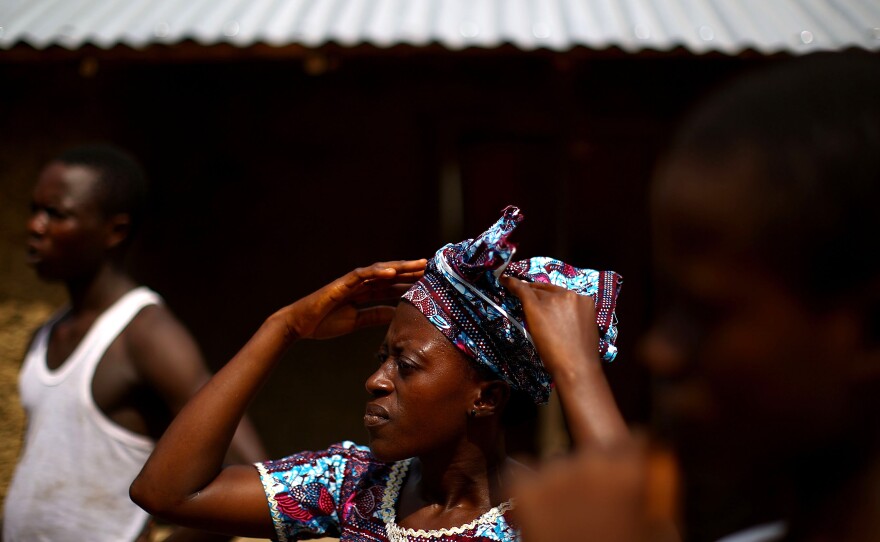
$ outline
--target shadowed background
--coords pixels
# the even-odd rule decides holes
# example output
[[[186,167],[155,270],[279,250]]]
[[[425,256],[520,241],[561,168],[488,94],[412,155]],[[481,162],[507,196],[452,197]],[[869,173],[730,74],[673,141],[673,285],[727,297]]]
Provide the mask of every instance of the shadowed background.
[[[444,243],[477,235],[496,219],[506,204],[519,204],[526,218],[514,235],[521,256],[553,255],[578,266],[614,269],[625,277],[620,303],[620,357],[607,370],[625,416],[634,423],[648,419],[648,380],[635,359],[635,340],[644,329],[649,292],[649,247],[646,189],[654,159],[682,108],[720,79],[765,59],[761,57],[697,57],[690,55],[606,56],[505,53],[333,55],[318,58],[235,58],[222,61],[150,59],[57,55],[40,62],[0,62],[0,92],[0,185],[3,220],[0,297],[18,327],[30,329],[65,297],[59,287],[40,283],[24,263],[24,227],[32,184],[44,162],[69,145],[104,139],[129,149],[141,159],[153,183],[152,215],[131,255],[132,272],[159,292],[197,338],[212,368],[220,368],[272,311],[357,266],[385,259],[428,257]],[[361,419],[365,378],[375,367],[374,356],[384,331],[370,330],[333,341],[297,343],[251,410],[271,454],[321,447],[344,438],[364,441]],[[536,453],[539,447],[531,434],[517,441],[519,450]],[[25,344],[3,363],[17,367]],[[18,402],[8,383],[5,403]]]
[[[135,276],[159,292],[198,340],[212,369],[220,368],[270,313],[354,267],[385,259],[429,257],[439,246],[481,233],[509,203],[520,206],[526,218],[514,235],[519,256],[552,255],[577,266],[618,270],[625,278],[619,306],[620,354],[606,372],[624,415],[634,425],[650,419],[650,381],[637,359],[637,341],[648,323],[652,297],[647,192],[652,166],[682,111],[715,85],[744,70],[817,49],[880,48],[880,12],[871,0],[754,3],[745,11],[735,2],[629,0],[625,2],[526,0],[516,3],[425,1],[250,2],[184,3],[6,0],[0,3],[0,503],[17,457],[24,423],[15,379],[31,332],[66,299],[60,286],[40,283],[24,263],[25,226],[33,183],[45,163],[68,146],[103,140],[129,149],[140,159],[153,183],[152,214],[128,262]],[[332,341],[297,343],[250,410],[271,456],[324,447],[342,439],[366,440],[361,420],[367,378],[384,331],[377,328]],[[558,411],[551,408],[512,435],[512,450],[530,456],[556,452],[566,445]]]

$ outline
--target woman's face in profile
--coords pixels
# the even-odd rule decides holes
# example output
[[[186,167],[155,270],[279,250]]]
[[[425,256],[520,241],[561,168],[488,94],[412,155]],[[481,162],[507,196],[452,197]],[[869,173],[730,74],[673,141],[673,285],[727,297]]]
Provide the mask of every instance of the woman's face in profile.
[[[444,448],[454,447],[466,437],[468,415],[480,393],[479,379],[469,360],[414,307],[405,301],[400,303],[378,354],[380,362],[379,367],[366,381],[366,388],[371,397],[366,407],[364,422],[370,436],[370,446],[375,456],[386,462],[421,455]]]

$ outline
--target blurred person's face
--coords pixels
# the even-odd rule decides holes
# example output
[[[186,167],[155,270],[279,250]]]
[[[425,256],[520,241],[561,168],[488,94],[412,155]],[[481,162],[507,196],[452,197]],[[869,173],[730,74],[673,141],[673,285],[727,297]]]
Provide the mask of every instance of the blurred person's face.
[[[641,347],[645,360],[661,382],[658,401],[660,424],[668,423],[685,462],[695,459],[734,465],[776,460],[846,432],[848,401],[856,371],[852,322],[831,309],[820,311],[793,292],[784,276],[775,275],[753,247],[761,241],[761,222],[751,202],[760,197],[751,160],[743,157],[720,164],[706,164],[681,158],[666,165],[655,181],[652,205],[660,307],[657,319]]]
[[[44,168],[39,177],[32,196],[31,215],[26,225],[28,236],[28,261],[42,278],[50,280],[67,280],[79,278],[93,271],[104,256],[113,235],[112,227],[101,212],[96,195],[97,173],[88,167],[52,162]]]
[[[470,361],[411,304],[400,302],[379,352],[380,366],[366,381],[366,388],[371,396],[364,419],[370,438],[371,451],[381,460],[389,461],[453,450],[466,439],[468,415],[480,393],[480,379],[469,365]]]

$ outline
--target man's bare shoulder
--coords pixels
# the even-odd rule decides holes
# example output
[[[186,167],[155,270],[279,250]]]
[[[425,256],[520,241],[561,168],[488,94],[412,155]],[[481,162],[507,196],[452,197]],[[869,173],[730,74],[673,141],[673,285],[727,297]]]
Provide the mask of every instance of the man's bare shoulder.
[[[171,364],[198,367],[200,371],[204,369],[203,360],[195,339],[181,321],[163,303],[145,307],[136,315],[124,332],[124,338],[128,352],[134,362],[139,365],[147,364],[151,366]]]
[[[208,370],[196,341],[177,317],[165,305],[149,305],[142,309],[125,330],[122,337],[127,358],[141,381],[160,396],[171,412],[178,412],[189,398],[210,376]]]
[[[145,307],[134,317],[125,330],[126,339],[133,347],[148,347],[158,342],[163,342],[178,337],[193,340],[190,333],[180,320],[163,304],[153,304]]]

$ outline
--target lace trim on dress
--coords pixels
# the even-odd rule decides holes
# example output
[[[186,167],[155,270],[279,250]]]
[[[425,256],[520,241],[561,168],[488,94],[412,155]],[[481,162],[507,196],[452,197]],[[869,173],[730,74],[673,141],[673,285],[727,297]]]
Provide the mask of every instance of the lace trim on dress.
[[[261,463],[254,464],[259,471],[261,482],[267,495],[273,526],[276,532],[277,538],[279,542],[288,542],[288,538],[282,528],[280,519],[281,513],[276,498],[277,491],[276,487],[267,483],[271,479],[265,466]]]
[[[513,501],[507,501],[493,508],[469,523],[456,527],[428,531],[420,529],[403,528],[396,523],[396,513],[395,508],[401,487],[406,477],[412,458],[402,461],[396,462],[392,467],[384,494],[379,514],[385,523],[386,533],[390,542],[407,542],[409,537],[433,539],[437,539],[453,535],[459,535],[474,529],[479,525],[492,525],[496,523],[499,517],[513,508]]]

